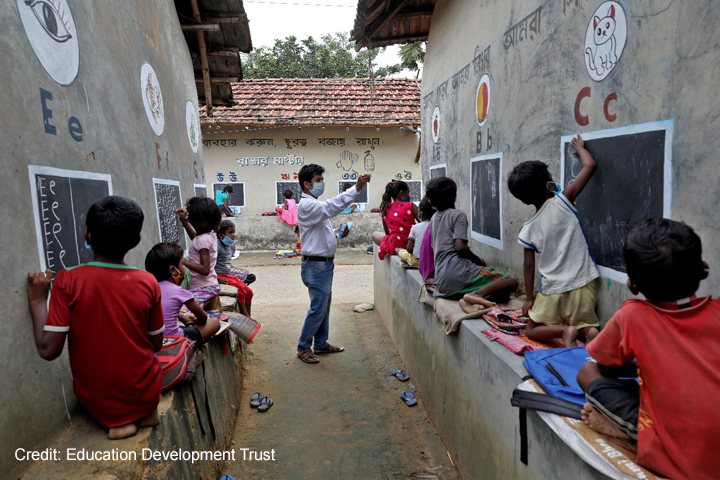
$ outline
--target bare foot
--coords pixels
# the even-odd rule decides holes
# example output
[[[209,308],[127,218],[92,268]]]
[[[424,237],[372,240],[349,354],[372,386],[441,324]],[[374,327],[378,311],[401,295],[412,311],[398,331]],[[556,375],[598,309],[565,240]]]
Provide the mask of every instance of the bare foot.
[[[470,304],[463,299],[462,299],[458,301],[461,308],[465,313],[470,314],[478,312],[485,309],[485,308],[480,305],[478,305]]]
[[[626,439],[629,437],[599,412],[594,409],[592,405],[589,402],[584,404],[581,413],[581,417],[584,423],[594,430],[600,433],[619,438]]]
[[[135,424],[131,423],[118,427],[114,427],[109,429],[108,439],[113,440],[128,438],[135,435],[139,429]]]
[[[493,302],[482,297],[478,295],[467,294],[463,296],[463,300],[469,304],[480,305],[484,309],[493,307],[497,306],[497,303]]]
[[[565,324],[562,328],[563,332],[563,343],[565,347],[577,347],[577,342],[578,332],[577,328],[569,324]]]
[[[154,427],[160,424],[158,410],[156,407],[152,412],[136,421],[135,423],[139,428],[146,427]]]

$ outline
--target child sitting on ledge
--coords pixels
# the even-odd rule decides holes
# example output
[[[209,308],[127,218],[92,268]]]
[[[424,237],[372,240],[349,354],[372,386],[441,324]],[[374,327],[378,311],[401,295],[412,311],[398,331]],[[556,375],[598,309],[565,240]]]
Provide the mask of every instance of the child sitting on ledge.
[[[420,253],[425,232],[435,211],[427,198],[428,197],[424,197],[419,204],[418,208],[419,212],[419,219],[422,221],[412,226],[408,238],[407,249],[401,249],[398,253],[399,258],[410,266],[418,267],[419,263]]]

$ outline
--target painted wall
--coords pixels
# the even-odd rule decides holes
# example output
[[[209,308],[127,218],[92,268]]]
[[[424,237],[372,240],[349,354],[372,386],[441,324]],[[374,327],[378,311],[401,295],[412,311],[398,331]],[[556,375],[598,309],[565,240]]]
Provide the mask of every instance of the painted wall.
[[[0,26],[4,34],[0,38],[0,82],[5,88],[0,130],[4,166],[0,180],[1,221],[0,244],[3,251],[3,274],[0,278],[0,309],[4,315],[0,327],[0,361],[3,366],[0,376],[0,473],[17,465],[13,452],[19,447],[30,449],[58,428],[69,423],[66,408],[72,413],[75,402],[67,354],[49,364],[36,353],[26,297],[26,272],[39,270],[44,253],[39,251],[38,238],[58,234],[51,203],[38,213],[44,217],[37,229],[28,164],[109,175],[114,194],[135,198],[145,213],[141,244],[125,258],[130,265],[142,267],[147,250],[160,240],[152,177],[178,181],[183,195],[204,179],[198,128],[194,149],[188,133],[186,111],[190,102],[190,117],[197,113],[197,95],[189,56],[172,0],[124,3],[59,0],[29,4],[21,0],[2,0]],[[72,254],[65,246],[49,261],[57,267]],[[88,193],[75,190],[75,200]],[[74,212],[80,221],[85,212]]]
[[[213,182],[243,182],[245,191],[245,205],[242,209],[242,215],[255,215],[274,210],[276,206],[276,182],[290,182],[297,184],[296,174],[304,164],[316,163],[325,167],[325,193],[322,198],[327,199],[338,194],[338,181],[354,182],[359,174],[370,173],[374,177],[369,185],[367,210],[379,206],[386,183],[395,178],[420,181],[420,167],[414,163],[418,144],[417,135],[407,128],[401,130],[397,127],[376,128],[330,127],[303,127],[301,131],[296,127],[279,128],[236,133],[223,133],[219,130],[203,128],[205,170],[208,192],[212,192]]]
[[[711,266],[709,279],[702,284],[699,294],[715,293],[720,286],[720,217],[713,201],[720,196],[719,167],[714,155],[720,145],[711,125],[720,114],[720,107],[715,101],[720,71],[720,52],[715,48],[720,6],[709,0],[688,2],[658,1],[510,0],[437,0],[429,37],[422,89],[422,131],[432,133],[437,119],[438,133],[423,135],[421,162],[425,179],[442,166],[459,184],[458,206],[472,217],[471,164],[503,156],[497,173],[487,161],[481,189],[497,189],[490,194],[500,206],[501,238],[495,242],[473,239],[472,248],[489,263],[521,278],[523,250],[516,240],[523,224],[535,211],[510,195],[506,178],[514,166],[529,159],[547,162],[556,181],[562,181],[561,137],[581,133],[587,138],[636,133],[649,125],[665,132],[665,162],[655,167],[663,169],[658,192],[663,215],[690,224],[702,238],[705,258]],[[635,186],[617,188],[633,172],[642,171],[641,152],[628,153],[627,173],[610,162],[600,163],[593,183],[605,193],[591,209],[607,203],[621,204]],[[605,322],[630,294],[618,275],[605,274],[596,284],[600,317]],[[608,225],[622,244],[621,232],[630,226],[621,218],[611,218]],[[638,178],[637,189],[645,179]]]

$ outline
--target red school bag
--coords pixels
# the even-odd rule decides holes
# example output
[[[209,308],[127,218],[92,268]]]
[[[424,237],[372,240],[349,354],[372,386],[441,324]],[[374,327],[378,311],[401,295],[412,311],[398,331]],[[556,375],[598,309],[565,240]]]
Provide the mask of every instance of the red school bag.
[[[203,359],[197,348],[196,342],[190,340],[183,336],[167,336],[164,340],[164,344],[158,355],[159,360],[161,364],[162,382],[161,392],[164,393],[181,384],[192,380],[198,367],[202,364]]]

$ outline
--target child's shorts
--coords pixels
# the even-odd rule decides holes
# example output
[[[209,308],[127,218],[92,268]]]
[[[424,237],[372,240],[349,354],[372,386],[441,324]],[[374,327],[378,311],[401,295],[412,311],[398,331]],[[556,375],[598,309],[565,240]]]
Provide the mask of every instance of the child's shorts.
[[[599,326],[599,321],[595,313],[595,289],[594,282],[591,282],[580,288],[567,292],[556,294],[538,294],[531,309],[528,313],[530,318],[535,322],[549,326],[561,326],[566,323],[580,329]]]
[[[406,263],[411,266],[413,266],[417,267],[419,264],[419,259],[415,258],[409,251],[405,249],[402,249],[398,251],[398,257]]]
[[[466,294],[473,293],[482,288],[496,281],[508,279],[507,274],[489,267],[482,267],[480,272],[470,284],[454,294],[451,298],[461,298]]]
[[[588,386],[585,393],[587,401],[600,413],[627,435],[633,442],[637,443],[638,433],[637,429],[640,399],[638,382],[634,380],[624,380],[609,378],[600,378],[591,382]]]

